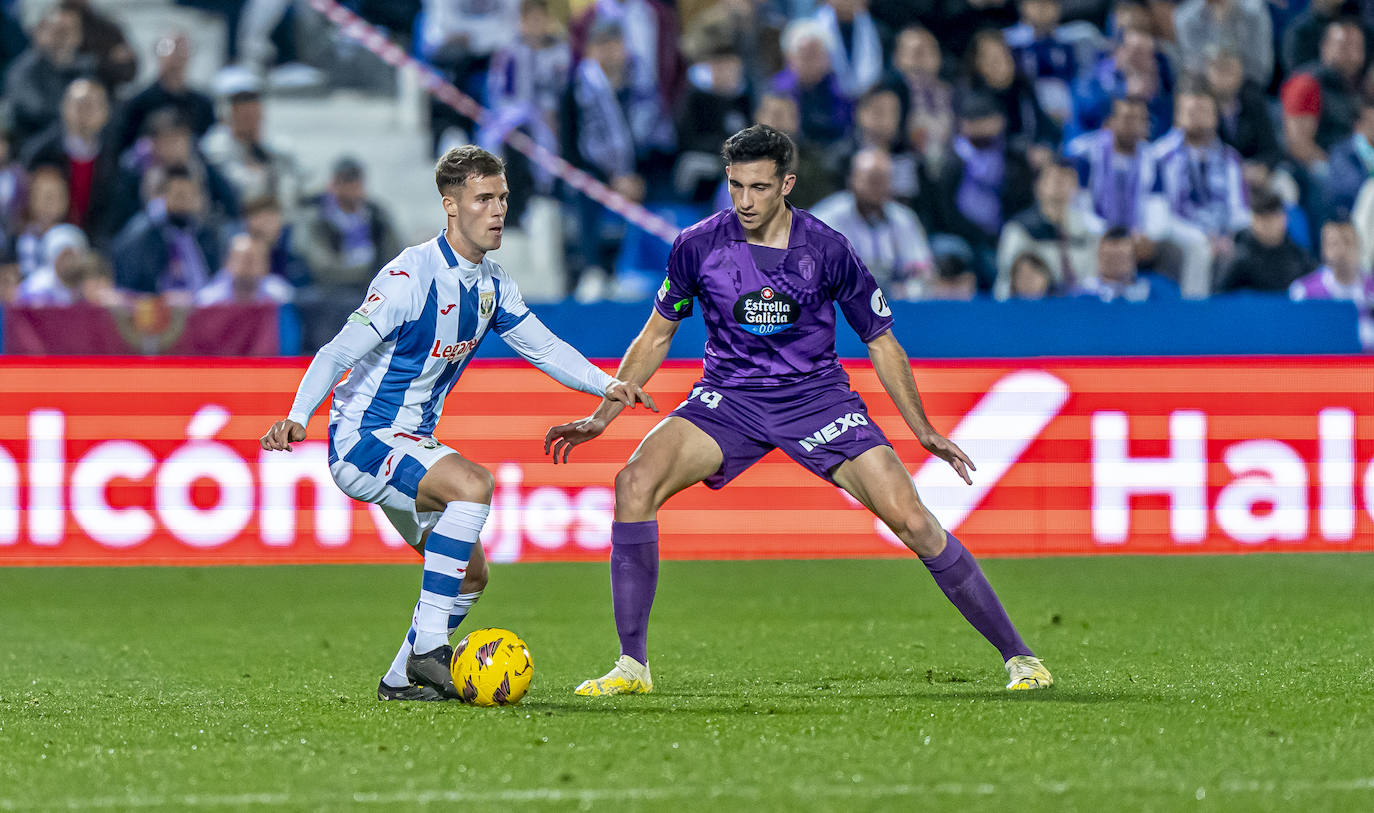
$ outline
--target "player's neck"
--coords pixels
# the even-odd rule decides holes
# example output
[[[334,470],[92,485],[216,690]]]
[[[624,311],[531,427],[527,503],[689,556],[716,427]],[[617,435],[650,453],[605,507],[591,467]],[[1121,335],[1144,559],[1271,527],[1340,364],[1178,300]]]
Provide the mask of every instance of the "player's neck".
[[[486,252],[470,244],[462,238],[451,222],[445,232],[445,239],[452,250],[461,258],[475,265],[481,265]]]
[[[792,209],[784,204],[776,215],[766,223],[753,230],[744,229],[747,243],[774,248],[787,248],[790,242],[790,234],[793,218]]]

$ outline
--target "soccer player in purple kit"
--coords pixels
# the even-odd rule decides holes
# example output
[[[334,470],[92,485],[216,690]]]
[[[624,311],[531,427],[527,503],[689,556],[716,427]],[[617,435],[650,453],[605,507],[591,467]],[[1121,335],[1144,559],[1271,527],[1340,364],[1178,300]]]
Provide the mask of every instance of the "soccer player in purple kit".
[[[775,447],[818,476],[838,485],[885,522],[924,563],[947,598],[1001,654],[1012,691],[1052,686],[1051,675],[1020,637],[974,558],[921,503],[910,475],[850,384],[835,352],[835,304],[865,343],[882,385],[923,447],[950,464],[968,484],[974,464],[956,445],[935,431],[926,418],[906,353],[892,333],[892,314],[880,289],[844,237],[784,200],[794,185],[795,146],[786,134],[762,124],[731,135],[722,149],[733,207],[684,230],[672,246],[666,279],[645,327],[627,350],[616,378],[642,386],[663,362],[678,324],[699,302],[707,327],[703,376],[684,403],[647,435],[616,478],[611,560],[613,610],[622,653],[608,674],[579,684],[575,693],[588,696],[652,692],[647,650],[647,625],[658,577],[657,511],[672,495],[700,481],[718,490]],[[599,436],[624,406],[606,399],[591,416],[549,429],[544,448],[564,463],[573,447]]]

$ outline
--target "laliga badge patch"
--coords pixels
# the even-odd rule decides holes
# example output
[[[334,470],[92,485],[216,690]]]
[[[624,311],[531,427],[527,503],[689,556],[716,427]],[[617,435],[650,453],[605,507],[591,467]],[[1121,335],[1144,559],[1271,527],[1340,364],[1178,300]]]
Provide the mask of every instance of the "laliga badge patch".
[[[385,301],[385,296],[376,290],[369,290],[368,294],[364,302],[355,312],[367,318]]]
[[[423,438],[420,445],[424,448],[430,450],[437,448],[438,442],[432,438]]]
[[[489,318],[492,314],[494,310],[494,302],[495,296],[494,292],[481,292],[479,299],[479,314],[480,318]]]

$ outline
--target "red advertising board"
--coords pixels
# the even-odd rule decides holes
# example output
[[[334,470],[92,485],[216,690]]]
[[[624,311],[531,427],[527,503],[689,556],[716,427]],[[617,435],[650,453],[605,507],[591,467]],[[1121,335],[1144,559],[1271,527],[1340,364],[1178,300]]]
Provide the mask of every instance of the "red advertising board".
[[[866,362],[848,363],[853,383],[910,468],[920,492],[940,520],[981,555],[1374,550],[1374,361],[1354,357],[920,362],[915,370],[931,419],[979,464],[971,487],[915,444]],[[378,510],[350,501],[334,487],[327,472],[324,411],[309,424],[310,439],[290,454],[260,452],[256,440],[288,407],[305,362],[252,360],[22,359],[0,359],[0,564],[159,564],[413,561]],[[566,390],[522,363],[476,361],[449,398],[436,436],[494,471],[498,485],[483,544],[494,561],[597,560],[608,555],[613,475],[661,415],[627,413],[601,438],[576,450],[572,464],[553,466],[541,453],[547,427],[589,413],[595,399]],[[775,452],[719,493],[697,486],[671,500],[660,515],[663,556],[682,559],[902,556],[901,546],[851,499]],[[648,388],[668,408],[688,393],[700,365],[669,362]]]

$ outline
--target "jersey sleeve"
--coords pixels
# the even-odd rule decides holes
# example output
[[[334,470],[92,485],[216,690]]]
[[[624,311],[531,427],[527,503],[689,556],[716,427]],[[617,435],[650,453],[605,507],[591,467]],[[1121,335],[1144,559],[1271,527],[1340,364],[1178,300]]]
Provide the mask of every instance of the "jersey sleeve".
[[[508,274],[502,273],[496,277],[497,293],[496,311],[492,318],[491,326],[501,337],[532,315],[524,300],[515,281]]]
[[[399,267],[389,267],[383,269],[372,281],[363,302],[349,317],[349,321],[370,326],[383,341],[393,341],[400,327],[406,322],[417,318],[423,306],[416,272]]]
[[[846,240],[842,248],[835,252],[836,275],[832,287],[833,297],[847,321],[864,343],[869,342],[891,329],[893,322],[890,306],[875,279]]]
[[[654,300],[654,308],[663,318],[676,322],[693,314],[693,299],[698,293],[697,283],[699,267],[690,248],[685,245],[680,236],[674,241],[667,264],[667,275]]]

